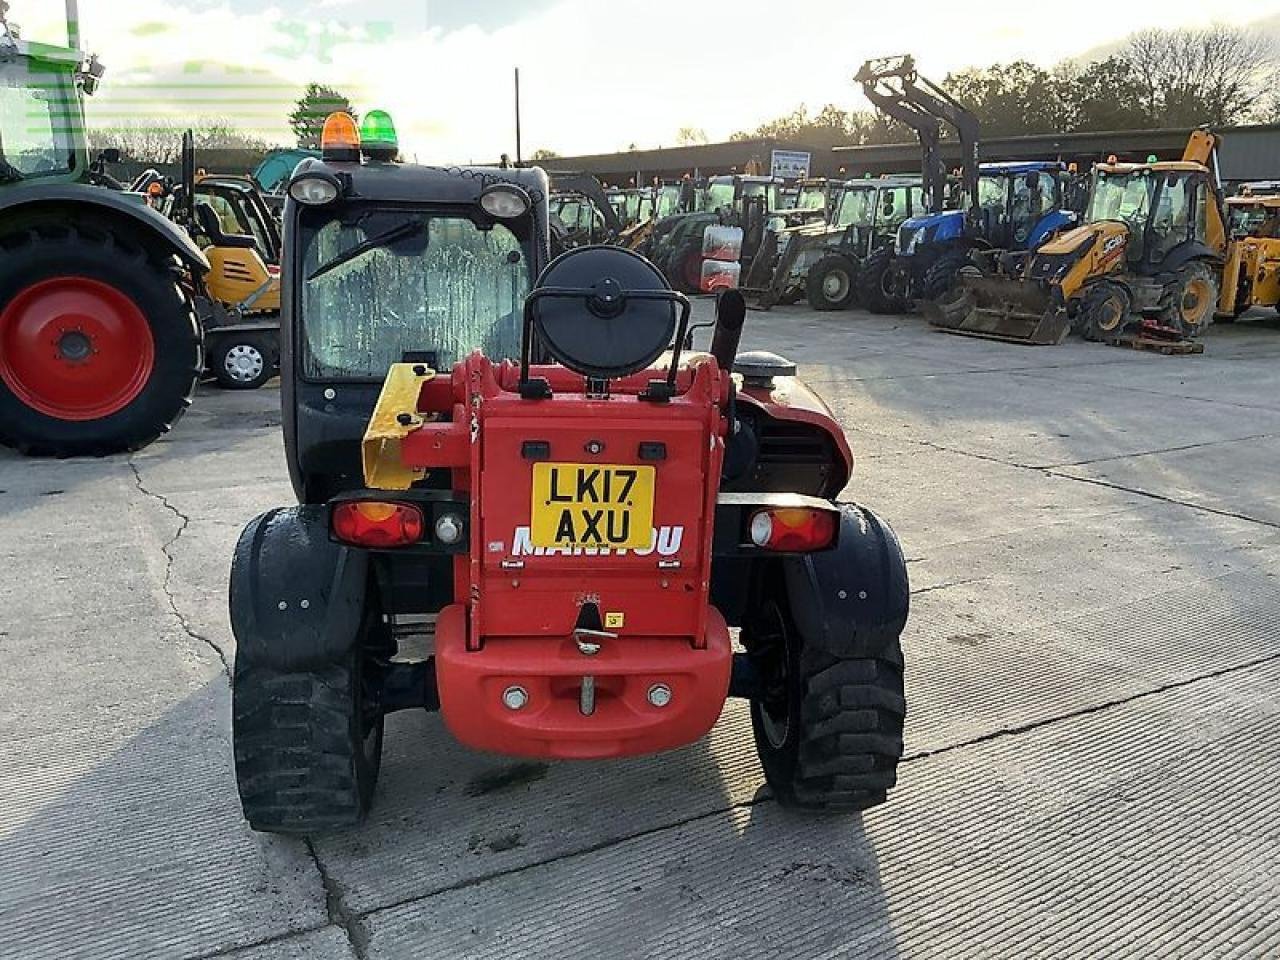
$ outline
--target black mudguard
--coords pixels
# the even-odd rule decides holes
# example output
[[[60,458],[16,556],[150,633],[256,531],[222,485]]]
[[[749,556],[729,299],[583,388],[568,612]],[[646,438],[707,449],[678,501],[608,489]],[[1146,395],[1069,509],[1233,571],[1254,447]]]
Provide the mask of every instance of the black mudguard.
[[[1163,273],[1172,273],[1177,271],[1193,260],[1203,260],[1219,265],[1223,262],[1223,255],[1200,241],[1188,241],[1173,248],[1163,261],[1158,266],[1159,271]]]
[[[52,184],[19,187],[4,191],[0,198],[0,218],[12,214],[38,213],[42,207],[72,206],[85,211],[93,210],[104,216],[128,221],[168,249],[199,275],[203,275],[211,269],[207,258],[187,233],[155,210],[122,193],[99,187],[74,184]]]
[[[901,635],[908,618],[910,601],[908,572],[899,542],[892,529],[868,509],[844,503],[837,547],[829,551],[787,558],[783,565],[791,615],[805,640],[840,658],[874,658]]]
[[[276,509],[256,518],[245,528],[235,550],[230,579],[229,601],[231,622],[237,645],[238,666],[261,666],[287,673],[314,671],[332,665],[345,663],[360,637],[369,580],[368,554],[333,542],[329,537],[327,509],[318,505]]]

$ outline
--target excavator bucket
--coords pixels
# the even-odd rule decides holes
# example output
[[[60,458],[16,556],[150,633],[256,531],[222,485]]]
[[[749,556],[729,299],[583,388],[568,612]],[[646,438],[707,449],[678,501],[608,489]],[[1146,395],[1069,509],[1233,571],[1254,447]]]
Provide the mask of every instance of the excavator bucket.
[[[1055,345],[1063,342],[1070,330],[1070,323],[1066,310],[1046,286],[1036,282],[1000,277],[961,275],[955,288],[938,302],[925,302],[921,309],[930,323],[954,334],[1035,345]]]

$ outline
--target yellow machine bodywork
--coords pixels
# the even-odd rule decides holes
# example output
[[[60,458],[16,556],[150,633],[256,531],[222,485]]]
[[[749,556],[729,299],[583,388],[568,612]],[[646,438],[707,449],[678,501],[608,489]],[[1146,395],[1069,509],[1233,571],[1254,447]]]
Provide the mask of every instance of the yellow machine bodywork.
[[[1070,266],[1065,273],[1055,279],[1064,299],[1068,302],[1077,297],[1088,282],[1121,271],[1124,267],[1129,235],[1124,224],[1114,221],[1101,221],[1074,228],[1047,242],[1038,249],[1036,256],[1069,258],[1083,247],[1088,246],[1087,252]],[[1027,279],[1037,264],[1033,256],[1028,261],[1026,272],[1021,280]]]
[[[1223,276],[1219,313],[1233,317],[1254,306],[1274,307],[1280,304],[1280,235],[1280,195],[1234,197],[1227,200],[1228,209],[1254,211],[1261,215],[1261,221],[1245,235],[1233,237],[1229,245]]]
[[[281,281],[279,273],[269,267],[259,246],[221,246],[200,235],[197,239],[210,263],[211,269],[206,278],[206,286],[210,296],[223,306],[247,316],[279,313],[281,308]],[[223,232],[229,236],[241,235],[242,225],[227,200],[215,193],[200,192],[199,185],[205,177],[198,177],[196,182],[199,201],[210,206],[220,221]],[[252,182],[245,178],[218,176],[219,180]]]
[[[240,307],[245,315],[264,313],[278,313],[281,308],[281,288],[279,276],[271,273],[256,249],[209,246],[204,251],[212,267],[206,278],[206,286],[211,296],[226,307]]]

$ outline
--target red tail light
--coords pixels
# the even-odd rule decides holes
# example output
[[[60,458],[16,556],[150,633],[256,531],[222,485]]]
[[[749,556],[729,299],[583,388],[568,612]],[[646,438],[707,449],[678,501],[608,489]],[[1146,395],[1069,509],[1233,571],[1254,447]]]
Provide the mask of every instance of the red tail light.
[[[376,501],[349,501],[334,505],[332,512],[332,532],[338,540],[351,545],[369,548],[392,548],[405,546],[421,541],[424,530],[424,517],[420,508],[410,504]]]
[[[758,547],[779,552],[810,552],[826,549],[834,543],[837,526],[837,513],[809,508],[772,508],[758,511],[751,517],[750,530],[751,541]]]

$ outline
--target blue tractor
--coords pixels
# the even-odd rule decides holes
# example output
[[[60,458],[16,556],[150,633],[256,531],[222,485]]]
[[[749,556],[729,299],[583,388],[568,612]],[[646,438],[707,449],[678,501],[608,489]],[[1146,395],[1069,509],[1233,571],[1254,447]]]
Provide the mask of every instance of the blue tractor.
[[[1079,192],[1075,177],[1062,162],[987,163],[979,165],[976,189],[968,199],[968,208],[931,213],[907,220],[900,226],[894,249],[895,285],[910,299],[934,302],[949,294],[960,271],[967,268],[985,273],[1000,272],[1009,259],[1037,249],[1044,241],[1078,223]]]

